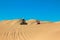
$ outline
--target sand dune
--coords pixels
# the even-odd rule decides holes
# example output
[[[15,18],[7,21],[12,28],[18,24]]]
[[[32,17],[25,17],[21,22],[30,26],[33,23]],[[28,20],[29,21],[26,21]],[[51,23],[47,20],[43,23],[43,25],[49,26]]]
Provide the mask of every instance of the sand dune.
[[[58,23],[54,22],[45,21],[41,21],[40,20],[41,24],[37,24],[36,20],[32,19],[33,20],[29,20],[25,21],[29,24],[25,25],[20,25],[21,20],[17,19],[19,20],[8,20],[0,21],[0,40],[60,40],[60,22],[56,22]]]

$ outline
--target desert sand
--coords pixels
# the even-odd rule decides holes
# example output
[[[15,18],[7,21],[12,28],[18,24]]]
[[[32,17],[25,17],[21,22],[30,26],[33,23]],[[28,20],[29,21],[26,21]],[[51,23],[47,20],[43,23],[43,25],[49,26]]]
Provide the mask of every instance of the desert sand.
[[[45,21],[41,21],[40,20],[41,24],[37,24],[36,21],[37,20],[29,20],[25,21],[29,24],[25,25],[20,25],[20,21],[21,22],[18,18],[18,20],[6,20],[0,21],[0,40],[60,40],[60,22],[53,22]]]

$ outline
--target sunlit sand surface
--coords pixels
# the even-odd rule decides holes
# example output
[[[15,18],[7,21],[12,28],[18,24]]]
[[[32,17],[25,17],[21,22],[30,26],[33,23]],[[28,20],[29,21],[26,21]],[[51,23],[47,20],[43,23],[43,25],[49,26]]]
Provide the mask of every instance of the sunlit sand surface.
[[[36,20],[29,20],[25,21],[29,24],[25,25],[20,25],[20,22],[22,21],[18,20],[7,20],[3,21],[0,21],[0,40],[60,40],[60,22],[51,22],[45,21],[41,21],[40,20],[41,24],[37,24]]]

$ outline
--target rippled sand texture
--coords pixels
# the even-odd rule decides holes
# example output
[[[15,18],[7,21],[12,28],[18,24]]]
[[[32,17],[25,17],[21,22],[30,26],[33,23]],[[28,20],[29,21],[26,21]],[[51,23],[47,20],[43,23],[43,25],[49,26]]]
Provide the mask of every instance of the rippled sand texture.
[[[41,21],[41,24],[37,24],[36,21],[37,20],[31,20],[25,21],[29,24],[27,25],[20,25],[20,20],[6,20],[4,21],[0,21],[0,40],[60,40],[60,22],[53,22]]]

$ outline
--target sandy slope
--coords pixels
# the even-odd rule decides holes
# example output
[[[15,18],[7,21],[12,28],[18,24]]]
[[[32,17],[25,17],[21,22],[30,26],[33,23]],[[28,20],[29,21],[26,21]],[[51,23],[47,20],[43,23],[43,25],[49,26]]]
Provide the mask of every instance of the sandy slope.
[[[36,20],[29,20],[27,21],[28,25],[20,25],[20,21],[18,20],[6,20],[4,21],[0,21],[0,40],[60,40],[60,22],[54,23],[56,22],[52,23],[52,22],[41,21],[41,24],[36,24]]]

